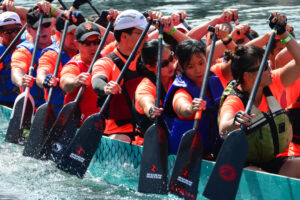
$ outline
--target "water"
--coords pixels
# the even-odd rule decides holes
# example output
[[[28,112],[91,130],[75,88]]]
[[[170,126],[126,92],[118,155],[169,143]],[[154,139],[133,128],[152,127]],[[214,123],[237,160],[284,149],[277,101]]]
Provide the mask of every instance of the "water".
[[[5,132],[5,125],[0,123],[0,199],[26,199],[24,200],[47,199],[52,200],[57,199],[74,200],[97,199],[128,199],[132,200],[139,199],[166,199],[166,197],[161,197],[150,195],[141,194],[137,192],[129,190],[123,186],[116,186],[108,184],[98,179],[93,178],[88,172],[83,180],[65,174],[57,170],[54,164],[49,161],[40,161],[22,156],[23,147],[3,142],[3,132]],[[284,13],[288,16],[288,21],[294,28],[297,37],[300,33],[300,27],[296,26],[300,16],[300,10],[299,1],[293,0],[268,0],[262,1],[234,0],[230,1],[224,0],[216,1],[198,0],[200,1],[182,0],[159,0],[143,1],[137,0],[129,1],[115,0],[99,1],[93,0],[92,2],[99,10],[113,8],[120,10],[124,10],[130,8],[134,8],[141,11],[148,10],[159,10],[166,15],[176,11],[185,11],[188,15],[187,21],[192,27],[214,18],[220,15],[225,8],[236,8],[240,10],[240,23],[249,23],[251,27],[260,34],[262,34],[270,30],[266,22],[266,20],[271,11],[276,11]],[[36,1],[20,0],[15,0],[16,5],[31,6]],[[82,6],[83,13],[87,18],[87,14],[95,14],[87,5]],[[72,1],[65,1],[66,5],[70,6]],[[11,198],[4,198],[4,196],[9,197]]]

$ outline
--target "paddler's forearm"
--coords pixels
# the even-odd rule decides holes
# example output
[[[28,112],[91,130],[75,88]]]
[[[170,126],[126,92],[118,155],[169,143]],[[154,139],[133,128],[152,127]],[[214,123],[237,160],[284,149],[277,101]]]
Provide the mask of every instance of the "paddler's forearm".
[[[247,46],[253,46],[262,47],[267,44],[267,43],[269,40],[271,32],[267,32],[269,33],[266,33],[263,35],[250,41],[245,45]]]
[[[187,33],[187,37],[188,36],[191,38],[198,40],[202,39],[202,38],[207,32],[207,28],[209,25],[214,26],[220,22],[220,19],[218,18],[216,18],[204,24],[202,24],[194,28],[190,31]]]
[[[107,78],[103,76],[98,76],[92,79],[92,86],[95,92],[100,96],[106,96],[105,91],[104,93],[104,88],[107,84]]]
[[[12,68],[11,71],[11,79],[14,85],[16,85],[18,87],[22,87],[22,79],[25,74],[26,73],[22,70],[18,68]]]

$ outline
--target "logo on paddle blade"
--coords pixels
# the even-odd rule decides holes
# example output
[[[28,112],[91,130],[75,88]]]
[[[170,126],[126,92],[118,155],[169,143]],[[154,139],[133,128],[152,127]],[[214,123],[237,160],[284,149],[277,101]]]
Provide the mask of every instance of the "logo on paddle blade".
[[[78,156],[79,155],[82,155],[84,153],[84,149],[81,147],[79,147],[76,152]]]
[[[183,175],[186,179],[188,176],[189,171],[186,169],[185,170],[183,174]]]
[[[153,163],[151,171],[154,172],[156,172],[156,167]]]
[[[222,165],[219,170],[219,174],[223,180],[228,181],[226,182],[230,182],[232,181],[236,178],[236,174],[235,169],[231,166],[227,164],[223,165]]]

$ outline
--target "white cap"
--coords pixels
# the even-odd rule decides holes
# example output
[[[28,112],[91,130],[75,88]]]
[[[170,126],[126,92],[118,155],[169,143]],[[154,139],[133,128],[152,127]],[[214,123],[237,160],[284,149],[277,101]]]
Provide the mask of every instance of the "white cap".
[[[114,27],[114,30],[121,30],[135,27],[136,28],[142,30],[144,30],[148,24],[146,19],[144,15],[136,10],[130,9],[122,12],[121,13],[116,19]]]
[[[21,22],[20,18],[17,13],[8,11],[1,13],[0,16],[0,26],[10,25],[13,24],[21,24]]]

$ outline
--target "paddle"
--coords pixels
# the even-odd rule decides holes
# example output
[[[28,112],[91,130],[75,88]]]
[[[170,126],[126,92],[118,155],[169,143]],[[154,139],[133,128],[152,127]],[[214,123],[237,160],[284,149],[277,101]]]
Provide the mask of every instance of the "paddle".
[[[208,198],[213,200],[224,199],[235,199],[243,169],[246,159],[248,151],[248,142],[245,131],[246,125],[242,124],[240,129],[231,132],[227,137],[222,146],[216,161],[216,163],[205,188],[203,195]],[[276,33],[277,25],[275,25],[271,35],[264,55],[252,90],[245,111],[249,115],[256,95],[263,71],[273,44]]]
[[[15,44],[19,41],[19,39],[26,29],[27,25],[27,22],[22,28],[11,42],[10,44],[3,53],[0,58],[0,62],[1,64],[3,60],[10,51]]]
[[[156,117],[154,123],[146,130],[144,138],[143,151],[141,159],[140,172],[138,188],[138,192],[149,193],[167,194],[168,190],[167,191],[168,156],[168,133],[166,129],[160,125],[159,121],[159,117]],[[157,63],[156,89],[155,107],[160,107],[161,76],[163,41],[163,24],[159,23],[159,41]]]
[[[103,133],[103,129],[101,117],[107,108],[112,97],[112,95],[108,95],[99,113],[94,114],[88,117],[83,124],[63,155],[57,166],[60,169],[70,174],[75,175],[81,179],[84,175],[94,154],[96,151],[100,142]],[[126,70],[129,66],[132,61],[135,57],[136,53],[144,38],[153,20],[150,20],[147,25],[145,29],[142,33],[127,61],[123,67],[116,81],[118,83],[120,83],[123,77]]]
[[[87,0],[87,2],[90,6],[96,13],[100,18],[101,14],[99,12],[94,6],[91,2],[90,0]]]
[[[29,129],[31,125],[31,120],[33,117],[35,105],[33,98],[29,92],[31,88],[27,87],[26,87],[25,91],[19,95],[17,97],[14,103],[13,110],[8,127],[6,134],[5,140],[6,142],[15,143],[21,142],[24,127]],[[34,48],[28,75],[32,76],[34,69],[35,61],[37,53],[39,40],[40,38],[40,32],[42,24],[44,14],[40,13],[39,21]]]
[[[51,87],[49,90],[48,98],[47,102],[40,106],[39,107],[36,112],[35,117],[32,124],[29,135],[27,139],[23,153],[24,156],[28,156],[32,157],[35,156],[39,157],[39,151],[43,142],[49,133],[50,129],[52,126],[56,118],[56,115],[53,107],[51,103],[53,94],[54,87]],[[55,66],[54,75],[52,76],[57,77],[58,72],[60,64],[61,57],[63,52],[63,49],[68,28],[68,21],[66,20],[64,24],[64,27],[62,37],[60,42],[60,46]]]
[[[50,158],[50,151],[52,155],[51,159],[56,162],[61,158],[62,153],[69,144],[74,136],[81,118],[81,112],[79,104],[85,89],[85,86],[81,86],[78,92],[74,101],[68,103],[64,105],[52,127],[49,134],[42,145],[40,153],[37,157],[41,157],[42,156],[46,158]],[[111,20],[108,27],[94,56],[89,68],[87,72],[90,73],[92,72],[92,68],[99,56],[101,51],[105,44],[106,39],[113,24],[113,20]]]
[[[200,174],[201,164],[203,149],[203,141],[198,129],[200,120],[202,115],[202,110],[196,112],[192,129],[184,133],[180,142],[175,162],[170,181],[169,186],[170,192],[175,194],[186,199],[195,199],[197,198],[199,178]],[[210,69],[210,66],[212,62],[213,53],[214,53],[216,39],[217,37],[213,27],[208,26],[208,31],[212,31],[214,33],[213,35],[210,53],[209,54],[201,89],[200,95],[199,99],[204,99],[205,92],[207,87]]]

